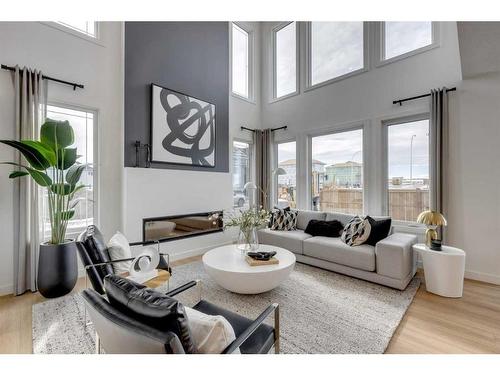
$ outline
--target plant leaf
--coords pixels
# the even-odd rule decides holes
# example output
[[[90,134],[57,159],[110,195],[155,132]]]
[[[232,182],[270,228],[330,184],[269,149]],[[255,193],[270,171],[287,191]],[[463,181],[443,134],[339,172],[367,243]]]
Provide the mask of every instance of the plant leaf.
[[[24,171],[14,171],[9,174],[9,178],[13,179],[16,178],[24,176],[29,175],[29,173]]]
[[[55,166],[57,161],[56,153],[48,146],[39,141],[25,140],[23,140],[20,142],[27,146],[29,146],[35,149],[41,153],[49,162],[51,166]]]
[[[69,168],[75,164],[77,158],[77,154],[76,153],[77,149],[75,148],[66,148],[62,149],[57,150],[57,168],[65,170]],[[63,163],[63,157],[64,159],[64,166]]]
[[[60,121],[54,120],[47,118],[41,128],[40,134],[42,143],[46,144],[50,147],[55,151],[61,148],[67,147],[74,143],[74,134],[73,130],[68,121]]]
[[[67,183],[56,183],[50,185],[50,189],[54,194],[59,195],[66,195],[70,194],[75,191],[75,186]]]
[[[86,167],[86,165],[84,164],[75,164],[69,168],[66,174],[66,181],[71,184],[76,185],[80,179],[82,174]]]
[[[50,177],[46,174],[43,172],[30,168],[26,168],[29,173],[33,179],[34,179],[37,184],[43,187],[47,187],[52,185],[52,181]]]
[[[36,148],[28,144],[19,141],[5,140],[0,140],[0,142],[10,146],[16,149],[21,152],[21,153],[25,158],[31,166],[33,168],[37,170],[44,170],[50,167],[50,161]]]
[[[69,220],[74,216],[75,212],[74,210],[69,210],[67,211],[63,211],[59,213],[60,216],[62,220]]]

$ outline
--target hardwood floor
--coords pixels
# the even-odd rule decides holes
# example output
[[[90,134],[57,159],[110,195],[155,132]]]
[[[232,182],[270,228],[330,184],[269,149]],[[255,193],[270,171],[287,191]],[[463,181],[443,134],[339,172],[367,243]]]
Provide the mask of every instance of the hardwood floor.
[[[420,287],[415,298],[389,344],[386,353],[500,353],[500,286],[465,279],[463,298],[457,299],[443,298],[426,292],[424,283]],[[0,297],[0,353],[32,353],[31,335],[32,329],[31,306],[44,300],[39,294],[27,293],[18,297],[8,296]],[[192,262],[200,259],[200,257],[194,257],[175,262],[174,266]],[[84,279],[79,279],[74,292],[84,289]]]

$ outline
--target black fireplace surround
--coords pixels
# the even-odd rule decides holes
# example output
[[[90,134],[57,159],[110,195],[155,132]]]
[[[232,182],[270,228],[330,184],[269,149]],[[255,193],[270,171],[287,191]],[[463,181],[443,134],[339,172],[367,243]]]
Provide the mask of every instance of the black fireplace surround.
[[[156,242],[163,242],[181,239],[223,231],[223,211],[211,211],[207,212],[148,218],[143,218],[143,243]]]

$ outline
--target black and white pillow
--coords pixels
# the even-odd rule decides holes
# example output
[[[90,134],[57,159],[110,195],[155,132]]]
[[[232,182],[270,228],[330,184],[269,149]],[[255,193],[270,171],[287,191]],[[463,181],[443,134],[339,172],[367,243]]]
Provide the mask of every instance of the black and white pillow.
[[[355,216],[345,226],[341,236],[341,241],[345,243],[350,246],[358,246],[364,243],[368,239],[370,235],[371,229],[370,223],[368,219],[357,216]]]
[[[272,224],[270,228],[272,230],[276,230],[289,231],[297,229],[297,222],[298,212],[294,210],[281,210],[273,212]]]

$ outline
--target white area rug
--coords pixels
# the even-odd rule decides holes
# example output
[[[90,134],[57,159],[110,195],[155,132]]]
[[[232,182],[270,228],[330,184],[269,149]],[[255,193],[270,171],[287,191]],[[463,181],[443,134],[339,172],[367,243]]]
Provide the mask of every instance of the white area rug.
[[[281,353],[383,353],[412,300],[421,281],[415,277],[404,292],[305,265],[298,263],[290,278],[279,287],[269,292],[257,295],[240,295],[229,292],[215,284],[204,271],[201,262],[196,262],[174,268],[174,274],[170,287],[173,288],[193,279],[201,279],[203,283],[203,298],[247,317],[255,318],[271,303],[276,302],[280,304],[281,318]],[[84,328],[83,321],[84,317],[83,302],[79,294],[75,294],[33,305],[33,353],[94,353],[94,333],[92,325]],[[188,305],[194,303],[196,291],[190,291],[183,294],[180,299]],[[268,323],[272,325],[272,317]]]

